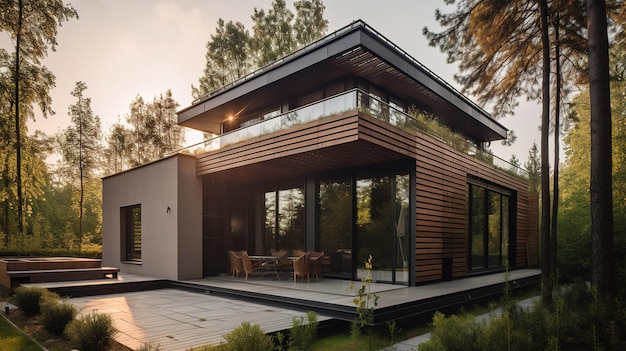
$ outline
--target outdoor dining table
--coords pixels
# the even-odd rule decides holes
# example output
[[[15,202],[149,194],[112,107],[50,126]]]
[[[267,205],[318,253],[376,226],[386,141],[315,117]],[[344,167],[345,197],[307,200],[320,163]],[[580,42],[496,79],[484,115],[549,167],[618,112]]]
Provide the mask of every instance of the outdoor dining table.
[[[257,255],[249,255],[250,259],[260,263],[260,267],[264,267],[268,272],[272,272],[276,274],[277,277],[280,281],[280,272],[278,268],[285,267],[279,262],[282,257],[275,256]]]

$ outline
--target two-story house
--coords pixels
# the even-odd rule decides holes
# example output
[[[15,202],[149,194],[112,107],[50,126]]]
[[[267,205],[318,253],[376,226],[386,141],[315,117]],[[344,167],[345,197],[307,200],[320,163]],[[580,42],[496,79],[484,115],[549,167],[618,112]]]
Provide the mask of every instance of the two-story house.
[[[216,135],[202,144],[158,161],[103,178],[103,264],[120,268],[122,272],[178,280],[200,278],[229,272],[227,250],[246,250],[251,253],[266,254],[270,249],[324,251],[324,277],[361,280],[365,261],[372,254],[374,278],[378,281],[409,285],[457,278],[482,273],[529,266],[537,255],[537,201],[521,171],[484,152],[490,142],[506,138],[508,130],[475,104],[401,49],[359,20],[324,38],[211,93],[179,112],[179,125]]]

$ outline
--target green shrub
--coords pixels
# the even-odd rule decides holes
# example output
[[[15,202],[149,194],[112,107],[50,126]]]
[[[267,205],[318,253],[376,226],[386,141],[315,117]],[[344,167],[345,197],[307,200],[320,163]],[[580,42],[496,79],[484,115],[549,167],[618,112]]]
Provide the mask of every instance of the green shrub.
[[[82,351],[100,351],[104,350],[109,346],[114,335],[117,332],[113,325],[113,320],[110,315],[94,312],[74,320],[68,324],[65,330],[65,334],[75,347],[79,348]]]
[[[144,343],[138,348],[133,351],[161,351],[160,343],[155,345],[153,343],[149,342],[148,343]]]
[[[32,316],[36,315],[40,313],[40,302],[45,295],[53,294],[46,289],[39,287],[24,287],[20,286],[15,290],[14,299],[15,304],[18,306],[25,315]],[[58,299],[58,295],[54,294],[56,295]]]
[[[292,321],[292,327],[290,330],[290,342],[289,340],[290,349],[295,350],[309,350],[315,338],[318,326],[317,315],[311,311],[307,313],[307,322],[305,323],[305,317],[294,317]]]
[[[78,312],[77,308],[69,302],[53,297],[44,296],[40,302],[41,312],[41,322],[46,329],[57,335],[63,334],[66,326],[77,316]]]
[[[475,321],[473,316],[462,316],[452,315],[448,318],[440,312],[436,312],[433,318],[433,329],[429,341],[419,346],[419,351],[451,351],[460,350],[464,351],[479,350],[483,349],[480,347],[482,335],[481,330],[483,324]]]
[[[226,342],[223,346],[223,351],[269,351],[274,350],[274,345],[273,338],[265,333],[258,324],[252,325],[248,322],[244,322],[239,326],[224,336]]]

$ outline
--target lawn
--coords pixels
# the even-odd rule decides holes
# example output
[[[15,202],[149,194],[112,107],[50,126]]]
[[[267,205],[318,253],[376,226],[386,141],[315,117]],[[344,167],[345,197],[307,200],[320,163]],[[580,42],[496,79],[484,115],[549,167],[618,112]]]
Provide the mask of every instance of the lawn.
[[[31,351],[29,350],[37,351],[41,351],[42,349],[39,345],[16,328],[15,328],[4,316],[0,318],[0,351],[12,351],[16,350]]]

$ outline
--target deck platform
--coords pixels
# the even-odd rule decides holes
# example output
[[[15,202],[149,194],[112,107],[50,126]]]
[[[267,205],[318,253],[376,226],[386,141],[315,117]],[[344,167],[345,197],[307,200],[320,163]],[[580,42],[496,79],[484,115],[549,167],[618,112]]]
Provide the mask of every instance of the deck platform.
[[[333,326],[337,323],[351,322],[357,316],[353,300],[358,294],[359,282],[323,278],[318,281],[302,282],[262,278],[243,279],[224,276],[184,281],[173,281],[121,273],[116,279],[39,283],[34,284],[71,297],[70,301],[80,308],[84,314],[94,310],[111,314],[120,333],[115,337],[118,341],[134,349],[146,342],[153,342],[168,350],[186,350],[193,346],[219,343],[225,334],[244,322],[259,324],[264,331],[271,333],[290,329],[293,317],[304,316],[307,311],[315,311],[320,321],[327,326]],[[412,287],[378,283],[371,283],[371,292],[379,296],[378,305],[374,310],[374,324],[381,324],[389,321],[410,322],[416,318],[430,319],[434,311],[447,311],[485,299],[494,299],[503,292],[504,272]],[[521,269],[509,272],[509,284],[512,289],[520,288],[536,284],[540,281],[540,270]]]
[[[88,296],[170,288],[252,302],[300,311],[311,311],[344,321],[353,321],[357,316],[353,300],[357,296],[362,282],[322,278],[318,281],[292,283],[294,281],[262,278],[251,278],[247,281],[241,278],[223,276],[183,281],[174,281],[123,274],[115,279],[108,279],[66,282],[42,283],[37,284],[58,293],[63,296],[74,297]],[[371,283],[371,293],[379,296],[378,304],[374,309],[373,325],[379,325],[389,321],[416,318],[428,318],[436,311],[446,311],[479,301],[494,298],[502,293],[505,279],[504,273],[491,274],[411,287],[380,283]],[[512,290],[538,284],[540,280],[540,271],[533,269],[521,269],[509,272],[509,285]]]

